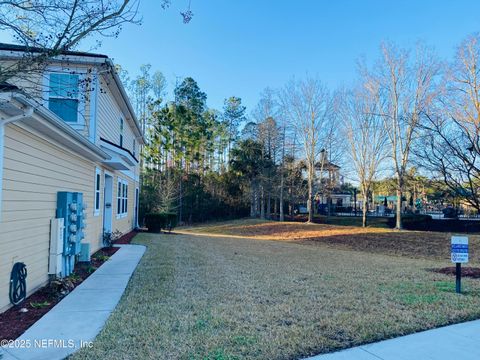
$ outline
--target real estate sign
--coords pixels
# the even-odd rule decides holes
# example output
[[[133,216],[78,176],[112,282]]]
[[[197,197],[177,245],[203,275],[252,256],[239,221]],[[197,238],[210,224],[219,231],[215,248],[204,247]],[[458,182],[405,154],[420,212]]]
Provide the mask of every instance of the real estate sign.
[[[467,263],[468,261],[468,237],[464,236],[452,236],[451,241],[451,261],[454,263]]]

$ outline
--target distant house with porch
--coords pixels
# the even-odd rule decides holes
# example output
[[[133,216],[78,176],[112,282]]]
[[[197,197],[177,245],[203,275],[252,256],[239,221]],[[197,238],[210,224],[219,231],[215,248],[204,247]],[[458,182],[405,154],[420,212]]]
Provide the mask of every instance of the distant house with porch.
[[[315,164],[315,179],[314,188],[316,209],[321,213],[326,213],[330,210],[334,211],[337,209],[341,209],[351,207],[353,203],[353,193],[343,191],[344,179],[341,173],[341,167],[327,159],[327,154],[324,152],[321,160]],[[306,180],[307,175],[305,165],[303,165],[305,168],[303,172],[303,176]]]

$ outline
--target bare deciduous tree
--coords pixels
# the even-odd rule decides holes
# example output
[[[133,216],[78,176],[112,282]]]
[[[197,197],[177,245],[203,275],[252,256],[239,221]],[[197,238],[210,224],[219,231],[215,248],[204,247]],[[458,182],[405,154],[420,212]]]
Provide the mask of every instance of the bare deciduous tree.
[[[423,114],[428,113],[428,109],[432,104],[435,94],[434,86],[436,77],[439,73],[440,67],[431,51],[419,44],[413,56],[406,50],[398,49],[392,45],[382,44],[381,49],[382,55],[380,60],[370,73],[364,69],[364,76],[379,89],[381,102],[378,114],[382,116],[391,147],[391,154],[396,181],[396,193],[397,197],[396,208],[396,229],[401,229],[402,199],[405,183],[405,178],[410,161],[412,146],[417,138],[419,125]]]
[[[427,146],[419,148],[423,166],[442,179],[449,189],[459,198],[463,199],[480,212],[480,34],[470,35],[458,48],[455,60],[449,67],[445,74],[443,91],[435,110],[426,116],[426,120],[423,125],[423,143]]]
[[[48,60],[60,55],[67,51],[74,50],[79,43],[90,35],[117,36],[125,23],[139,23],[137,12],[139,0],[109,0],[105,1],[87,0],[36,0],[30,1],[18,0],[0,1],[0,30],[12,35],[16,42],[25,47],[25,51],[20,59],[0,68],[0,83],[8,82],[8,80],[17,75],[42,70]]]
[[[307,169],[308,195],[307,205],[308,211],[308,221],[313,222],[313,207],[314,187],[316,164],[320,153],[322,149],[321,145],[326,132],[331,128],[331,122],[333,118],[333,102],[330,93],[318,78],[308,77],[304,80],[298,80],[292,79],[282,90],[279,95],[283,112],[290,123],[295,128],[303,148]]]
[[[340,115],[342,122],[342,129],[345,137],[348,141],[349,150],[347,154],[355,173],[360,186],[361,194],[363,199],[362,218],[362,226],[366,228],[367,222],[368,200],[368,195],[371,190],[372,184],[379,170],[380,165],[385,159],[387,155],[387,138],[386,129],[384,125],[383,119],[378,113],[378,108],[381,103],[379,96],[379,90],[376,84],[366,81],[354,90],[341,93],[340,108]]]

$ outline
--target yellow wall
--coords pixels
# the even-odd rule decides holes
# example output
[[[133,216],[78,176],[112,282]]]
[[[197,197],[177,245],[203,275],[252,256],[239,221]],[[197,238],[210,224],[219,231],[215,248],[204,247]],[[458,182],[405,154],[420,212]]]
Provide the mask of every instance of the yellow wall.
[[[133,153],[134,151],[138,160],[138,141],[136,145],[136,149],[133,149],[134,134],[127,121],[123,113],[108,88],[104,80],[100,80],[100,87],[101,89],[98,94],[97,117],[102,120],[97,122],[97,136],[119,145],[120,133],[120,119],[124,118],[123,148],[127,149]]]
[[[57,192],[62,191],[82,192],[87,206],[87,225],[84,242],[90,242],[92,253],[100,248],[103,229],[103,173],[106,169],[114,176],[113,211],[112,230],[119,229],[123,234],[133,229],[134,201],[135,181],[123,175],[122,178],[129,181],[128,215],[121,219],[116,220],[116,183],[119,173],[101,166],[74,154],[63,146],[44,139],[24,125],[10,125],[6,127],[4,143],[3,198],[0,225],[0,312],[6,309],[9,303],[8,294],[10,272],[14,262],[24,262],[28,268],[27,289],[30,293],[48,281],[48,264],[50,221],[55,216]],[[94,216],[94,184],[96,167],[101,168],[102,174],[100,212],[99,216]]]

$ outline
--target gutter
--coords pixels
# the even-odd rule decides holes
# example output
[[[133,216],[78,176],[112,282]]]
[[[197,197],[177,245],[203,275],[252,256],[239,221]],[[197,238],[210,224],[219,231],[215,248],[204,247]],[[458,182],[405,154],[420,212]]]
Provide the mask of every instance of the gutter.
[[[110,72],[116,86],[119,90],[122,97],[131,115],[134,126],[137,132],[136,138],[139,142],[139,145],[144,145],[146,142],[141,128],[131,103],[120,78],[115,69],[115,65],[112,60],[105,55],[93,54],[88,55],[80,53],[73,52],[66,54],[51,59],[52,63],[60,62],[61,63],[67,61],[72,64],[93,65],[106,65],[110,68]],[[12,55],[11,53],[17,50],[2,50],[0,45],[0,60],[18,59],[18,55]],[[88,60],[84,59],[87,56]],[[17,51],[21,53],[21,50]]]
[[[7,124],[16,122],[31,118],[34,112],[33,106],[27,106],[22,114],[17,115],[7,119],[1,120],[0,118],[0,221],[1,223],[2,211],[2,204],[3,182],[3,178],[4,156],[4,141],[5,127]]]
[[[92,157],[97,159],[97,161],[103,161],[112,158],[108,154],[99,147],[92,143],[86,138],[50,111],[24,95],[16,92],[0,93],[0,99],[23,111],[23,112],[5,119],[0,119],[0,222],[1,224],[2,206],[3,178],[4,158],[4,147],[5,127],[7,124],[19,122],[27,120],[35,120],[36,113],[40,119],[59,132],[62,136],[66,135],[67,140],[69,138],[75,142],[89,151]],[[35,126],[36,122],[30,125]]]
[[[59,118],[49,110],[44,107],[40,105],[36,105],[33,101],[28,99],[26,96],[19,94],[14,94],[12,97],[19,102],[24,105],[32,107],[34,112],[39,114],[42,118],[46,120],[60,130],[73,138],[87,148],[93,152],[98,156],[104,159],[108,159],[111,157],[99,147],[91,142],[86,138],[69,125]]]

